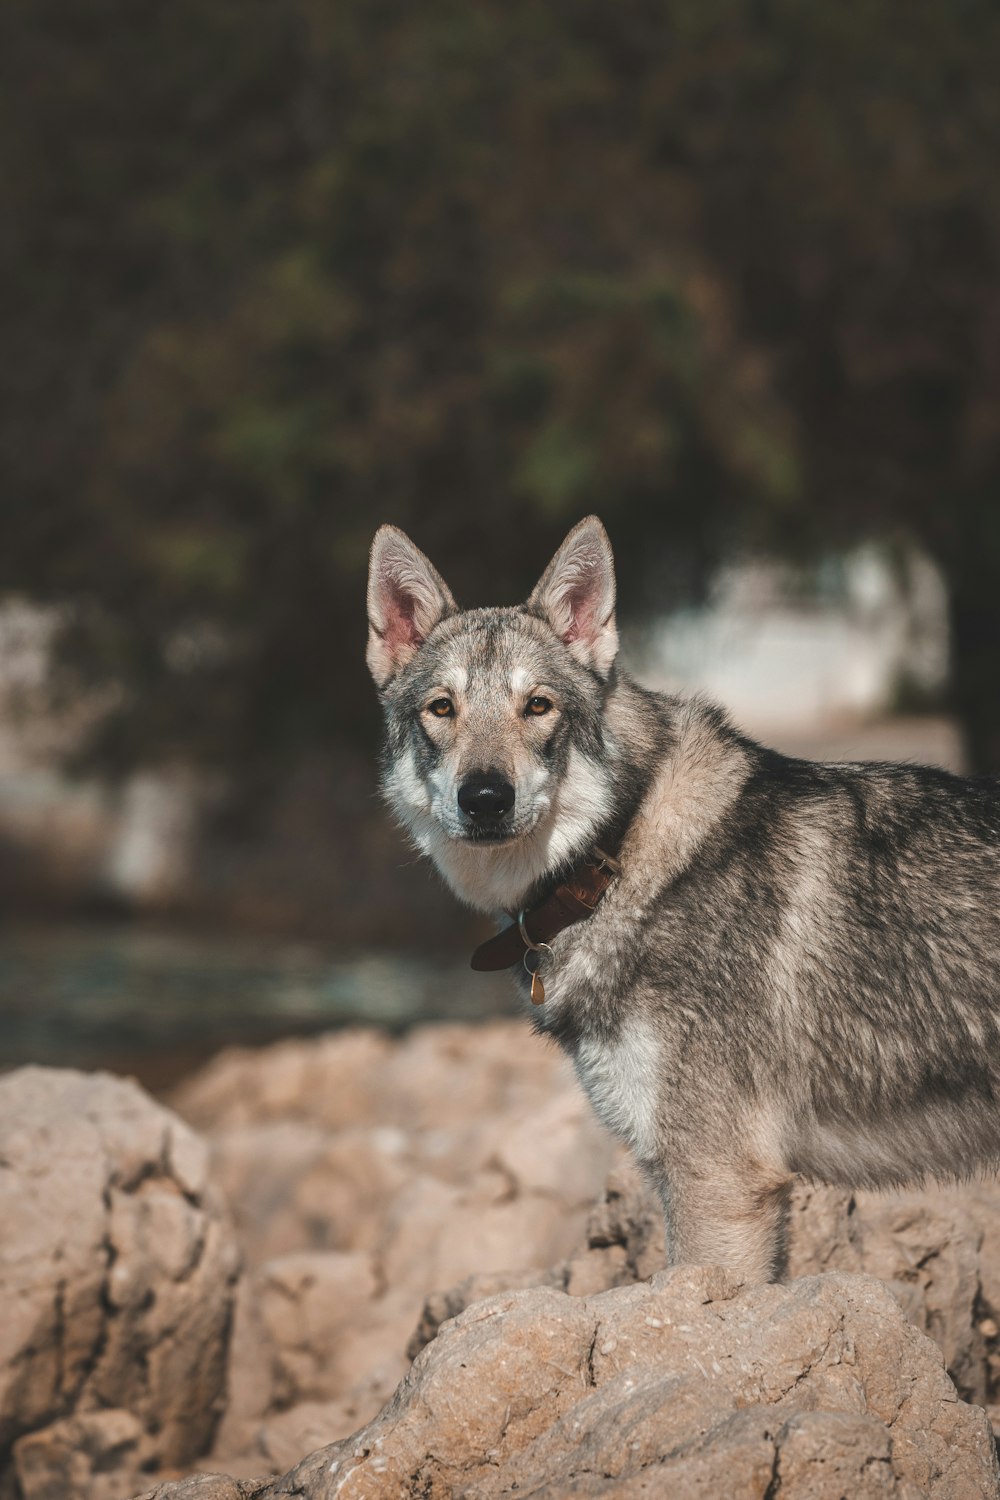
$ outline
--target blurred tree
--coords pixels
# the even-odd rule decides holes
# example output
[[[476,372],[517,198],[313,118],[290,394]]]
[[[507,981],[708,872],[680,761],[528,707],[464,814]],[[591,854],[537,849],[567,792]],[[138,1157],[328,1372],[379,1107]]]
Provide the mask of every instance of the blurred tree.
[[[1000,11],[980,0],[946,6],[919,0],[905,17],[883,0],[803,7],[783,0],[763,7],[715,2],[690,11],[698,42],[683,48],[690,127],[684,137],[692,167],[707,184],[704,247],[728,285],[738,286],[743,325],[771,354],[775,393],[796,421],[803,487],[795,510],[814,539],[830,542],[905,529],[920,540],[943,568],[951,596],[953,698],[974,768],[1000,772],[1000,181],[994,165],[1000,148],[1000,97],[993,81],[1000,58]]]
[[[179,757],[251,774],[372,729],[374,704],[363,674],[363,575],[370,532],[384,518],[408,527],[468,600],[522,595],[568,523],[593,507],[610,521],[628,600],[697,585],[721,553],[740,543],[798,548],[908,528],[939,558],[952,587],[957,700],[976,765],[999,768],[1000,524],[993,496],[1000,425],[997,145],[1000,15],[984,0],[916,1],[903,24],[888,0],[804,7],[789,0],[648,0],[400,4],[400,0],[181,0],[139,8],[120,0],[13,0],[0,21],[6,221],[0,244],[6,336],[0,433],[7,454],[0,584],[64,606],[66,672],[117,690],[90,753],[105,768]]]

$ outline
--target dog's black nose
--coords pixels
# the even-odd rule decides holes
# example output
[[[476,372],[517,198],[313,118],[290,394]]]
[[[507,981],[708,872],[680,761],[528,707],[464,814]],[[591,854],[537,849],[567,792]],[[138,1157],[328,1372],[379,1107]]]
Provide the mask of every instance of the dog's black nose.
[[[482,820],[499,818],[510,812],[515,803],[515,790],[512,784],[498,773],[474,773],[459,787],[458,800],[460,809],[471,818]]]

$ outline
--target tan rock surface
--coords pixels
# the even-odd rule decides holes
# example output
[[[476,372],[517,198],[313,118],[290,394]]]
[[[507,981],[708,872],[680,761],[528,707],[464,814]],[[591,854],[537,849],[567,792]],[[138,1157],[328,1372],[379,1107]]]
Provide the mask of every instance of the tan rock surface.
[[[882,1194],[845,1192],[801,1185],[794,1196],[790,1241],[789,1273],[795,1275],[828,1268],[863,1271],[884,1281],[899,1299],[912,1321],[936,1341],[962,1395],[981,1404],[997,1401],[1000,1382],[1000,1185],[989,1182]]]
[[[260,1049],[228,1048],[176,1091],[170,1103],[198,1129],[207,1130],[296,1119],[336,1130],[363,1124],[401,1125],[408,1130],[481,1124],[500,1108],[519,1099],[545,1100],[554,1076],[568,1075],[558,1050],[528,1032],[521,1021],[488,1021],[481,1025],[441,1024],[416,1028],[400,1042],[371,1027],[344,1030],[305,1040],[291,1040]]]
[[[963,1398],[984,1405],[996,1405],[1000,1396],[1000,1184],[987,1182],[906,1192],[856,1193],[798,1183],[793,1191],[789,1230],[788,1275],[793,1278],[834,1269],[876,1276],[889,1287],[913,1323],[935,1340]],[[580,1248],[560,1263],[540,1271],[535,1281],[529,1272],[468,1278],[428,1298],[409,1349],[414,1355],[440,1324],[489,1292],[548,1284],[581,1296],[646,1277],[664,1265],[663,1227],[659,1206],[630,1162],[623,1156],[610,1174],[604,1196],[594,1207]]]
[[[18,1483],[23,1500],[111,1500],[135,1487],[123,1475],[144,1465],[181,1466],[206,1450],[223,1401],[230,1314],[238,1260],[234,1237],[218,1200],[206,1183],[207,1152],[186,1125],[127,1080],[60,1070],[25,1067],[0,1078],[0,1475],[0,1493]]]
[[[741,1289],[718,1271],[681,1269],[585,1299],[547,1288],[499,1295],[472,1305],[423,1350],[388,1408],[350,1439],[317,1451],[282,1479],[254,1491],[262,1500],[294,1495],[306,1500],[441,1500],[589,1496],[623,1499],[643,1495],[764,1500],[866,1500],[887,1496],[903,1500],[996,1500],[1000,1485],[995,1447],[985,1413],[958,1400],[935,1346],[907,1322],[891,1293],[872,1279],[833,1274],[778,1286]],[[164,1500],[180,1500],[185,1491],[167,1486],[156,1493]]]
[[[407,1341],[417,1350],[443,1319],[498,1289],[549,1285],[583,1296],[645,1277],[664,1264],[661,1219],[631,1167],[619,1160],[608,1194],[583,1226],[613,1148],[592,1120],[581,1092],[557,1052],[526,1033],[521,1023],[495,1022],[479,1028],[426,1027],[399,1043],[365,1031],[222,1056],[181,1091],[176,1102],[208,1133],[215,1173],[232,1201],[252,1266],[241,1288],[233,1348],[230,1406],[215,1449],[216,1460],[244,1473],[281,1466],[300,1431],[335,1439],[374,1415],[407,1369]],[[802,1188],[795,1194],[790,1263],[795,1275],[828,1268],[871,1272],[887,1280],[915,1323],[938,1338],[963,1393],[981,1402],[997,1399],[1000,1372],[993,1312],[1000,1304],[993,1267],[1000,1269],[1000,1191],[989,1186],[946,1193],[851,1196]],[[318,1281],[335,1287],[343,1255],[362,1255],[372,1293],[344,1298],[345,1310],[309,1311],[320,1291],[283,1293],[287,1257],[313,1253]]]
[[[792,1216],[790,1270],[874,1271],[888,1284],[916,1328],[908,1327],[887,1291],[842,1276],[738,1293],[715,1273],[683,1271],[644,1282],[663,1262],[661,1218],[631,1167],[618,1165],[600,1202],[588,1213],[612,1151],[559,1057],[515,1027],[429,1028],[400,1043],[365,1032],[220,1060],[185,1092],[210,1135],[210,1159],[232,1198],[251,1253],[233,1330],[228,1408],[210,1466],[228,1471],[160,1489],[193,1500],[242,1500],[298,1491],[304,1496],[433,1495],[702,1495],[837,1496],[998,1495],[983,1417],[959,1403],[916,1327],[934,1334],[965,1394],[995,1402],[998,1387],[1000,1194],[988,1186],[879,1197],[799,1189]],[[205,1147],[173,1117],[123,1081],[29,1070],[0,1081],[2,1274],[7,1320],[0,1332],[0,1406],[8,1463],[1,1500],[116,1500],[143,1487],[142,1472],[182,1472],[206,1446],[217,1416],[234,1266],[233,1245],[207,1184]],[[422,1354],[392,1400],[410,1341]],[[252,1477],[294,1468],[286,1482]]]
[[[143,1500],[252,1500],[261,1493],[265,1481],[253,1482],[239,1481],[227,1475],[201,1473],[179,1482],[167,1481],[146,1494]]]
[[[249,1265],[237,1298],[228,1408],[213,1452],[220,1465],[273,1468],[284,1413],[304,1403],[330,1423],[325,1440],[344,1435],[378,1412],[408,1369],[407,1345],[428,1294],[475,1274],[513,1274],[559,1262],[579,1242],[615,1151],[559,1053],[517,1024],[489,1023],[481,1027],[425,1026],[399,1042],[364,1030],[222,1055],[175,1095],[176,1105],[206,1134],[214,1175],[232,1206]],[[292,1274],[308,1264],[308,1277]]]
[[[256,1051],[231,1048],[178,1090],[171,1103],[211,1144],[213,1176],[232,1204],[244,1251],[252,1264],[299,1249],[376,1249],[411,1260],[420,1250],[410,1242],[393,1249],[394,1224],[411,1225],[413,1208],[441,1183],[457,1189],[453,1199],[441,1194],[441,1209],[461,1211],[465,1194],[481,1172],[488,1195],[555,1203],[563,1224],[575,1209],[577,1235],[606,1174],[614,1147],[595,1121],[567,1063],[553,1046],[528,1033],[522,1023],[492,1022],[476,1027],[449,1025],[421,1027],[399,1042],[373,1031],[349,1031],[304,1041],[290,1041]],[[573,1241],[561,1227],[559,1237],[565,1250]],[[475,1187],[471,1204],[478,1220],[479,1196]],[[486,1267],[470,1262],[461,1274]]]

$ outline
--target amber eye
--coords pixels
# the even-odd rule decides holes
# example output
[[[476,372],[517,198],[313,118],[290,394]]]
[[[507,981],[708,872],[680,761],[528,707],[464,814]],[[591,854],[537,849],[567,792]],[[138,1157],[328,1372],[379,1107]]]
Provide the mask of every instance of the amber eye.
[[[540,716],[547,713],[551,710],[552,706],[551,700],[543,696],[534,696],[528,700],[525,711],[526,715],[533,716]]]
[[[446,697],[441,697],[431,702],[428,706],[428,710],[434,715],[441,718],[454,716],[455,710],[452,701]]]

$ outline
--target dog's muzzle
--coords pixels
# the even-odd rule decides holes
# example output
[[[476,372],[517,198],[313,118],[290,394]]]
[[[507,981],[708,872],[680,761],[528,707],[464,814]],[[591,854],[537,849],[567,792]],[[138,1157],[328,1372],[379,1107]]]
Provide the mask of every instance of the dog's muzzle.
[[[505,777],[496,772],[477,772],[469,776],[458,789],[457,799],[460,810],[469,821],[470,832],[474,837],[491,838],[503,838],[507,836],[506,824],[515,803],[515,788]]]

